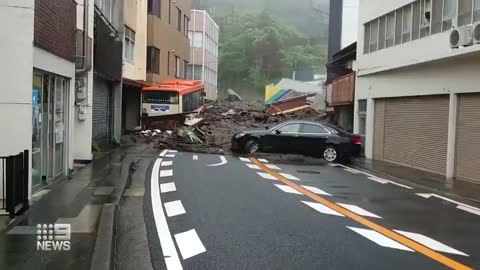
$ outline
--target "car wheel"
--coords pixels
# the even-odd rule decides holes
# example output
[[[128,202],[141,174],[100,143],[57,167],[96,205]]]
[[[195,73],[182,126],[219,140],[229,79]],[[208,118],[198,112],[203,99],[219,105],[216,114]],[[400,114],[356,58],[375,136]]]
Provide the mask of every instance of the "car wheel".
[[[245,152],[249,154],[255,154],[259,151],[260,147],[258,141],[254,140],[249,140],[245,145]]]
[[[322,154],[324,159],[329,162],[336,162],[341,159],[340,158],[339,154],[334,146],[327,146],[323,151],[323,153]]]

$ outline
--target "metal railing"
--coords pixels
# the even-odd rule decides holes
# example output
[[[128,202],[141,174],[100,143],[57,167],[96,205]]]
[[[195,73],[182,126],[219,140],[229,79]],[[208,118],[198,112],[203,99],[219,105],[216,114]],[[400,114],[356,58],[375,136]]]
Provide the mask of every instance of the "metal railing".
[[[25,150],[17,155],[5,157],[0,157],[0,209],[8,213],[11,219],[17,214],[29,209],[28,192],[28,183],[29,161],[29,151]]]

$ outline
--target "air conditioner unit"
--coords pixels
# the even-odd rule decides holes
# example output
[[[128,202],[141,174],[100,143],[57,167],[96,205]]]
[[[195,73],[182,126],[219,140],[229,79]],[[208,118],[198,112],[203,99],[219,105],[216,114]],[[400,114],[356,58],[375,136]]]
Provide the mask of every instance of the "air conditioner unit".
[[[458,48],[461,46],[469,46],[473,44],[473,34],[472,36],[473,26],[471,25],[465,25],[467,26],[462,26],[451,30],[450,35],[450,47],[453,48]]]
[[[476,44],[480,44],[480,22],[473,24],[473,31],[472,29],[473,35],[473,43]]]

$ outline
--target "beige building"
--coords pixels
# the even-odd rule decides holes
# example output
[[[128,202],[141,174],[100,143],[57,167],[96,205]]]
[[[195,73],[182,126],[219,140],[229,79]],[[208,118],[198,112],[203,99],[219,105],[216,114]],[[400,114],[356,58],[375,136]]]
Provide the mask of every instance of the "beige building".
[[[212,100],[216,100],[218,95],[218,90],[217,86],[218,78],[218,58],[219,36],[219,27],[205,10],[191,10],[191,20],[188,34],[191,42],[191,61],[187,68],[187,79],[201,80],[205,85],[206,98]]]
[[[147,69],[146,83],[150,85],[156,85],[167,79],[185,78],[186,67],[190,60],[190,42],[188,38],[188,26],[190,19],[191,0],[151,0],[148,7],[147,56],[146,70]]]
[[[122,107],[122,132],[131,131],[140,125],[141,105],[141,90],[146,80],[147,50],[147,0],[124,0],[124,7],[123,11],[124,21],[123,56],[123,84]]]
[[[480,45],[480,0],[439,0],[360,0],[357,60],[357,81],[355,99],[355,132],[365,134],[366,141],[365,150],[366,157],[411,167],[445,176],[449,180],[455,179],[480,183],[480,142],[477,137],[480,132]],[[459,31],[464,38],[456,38],[455,31]],[[451,44],[457,40],[462,44]]]

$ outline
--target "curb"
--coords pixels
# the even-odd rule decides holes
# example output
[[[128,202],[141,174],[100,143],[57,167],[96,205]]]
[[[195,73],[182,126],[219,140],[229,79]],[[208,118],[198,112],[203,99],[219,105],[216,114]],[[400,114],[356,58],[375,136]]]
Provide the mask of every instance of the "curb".
[[[114,261],[113,263],[114,244],[114,240],[116,224],[116,213],[118,208],[113,204],[104,204],[101,215],[97,231],[97,235],[95,245],[91,262],[90,267],[91,270],[108,270],[113,269]]]
[[[405,179],[396,177],[383,172],[381,172],[355,164],[351,164],[354,168],[366,170],[373,173],[381,175],[385,177],[392,178],[396,180],[398,180],[407,184],[409,184],[432,191],[448,196],[452,197],[456,199],[472,202],[480,205],[480,201],[477,200],[472,198],[466,197],[456,194],[448,192],[415,182],[410,181]]]

